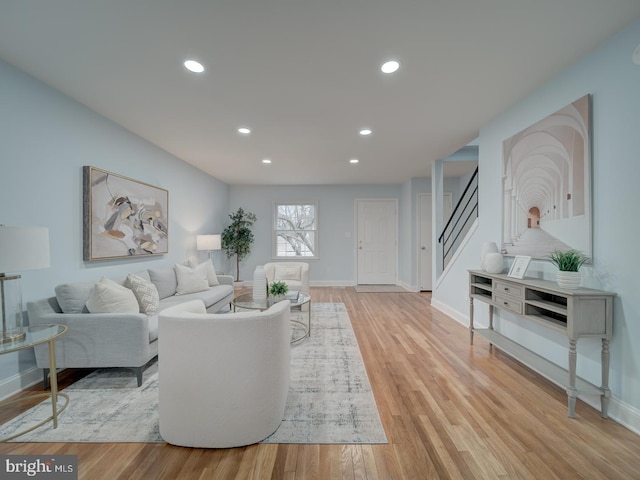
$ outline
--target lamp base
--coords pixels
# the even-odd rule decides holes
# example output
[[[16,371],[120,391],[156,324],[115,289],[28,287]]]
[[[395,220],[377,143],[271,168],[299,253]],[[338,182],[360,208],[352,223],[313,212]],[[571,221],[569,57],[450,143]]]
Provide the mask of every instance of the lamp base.
[[[26,337],[26,333],[24,332],[17,332],[19,333],[2,335],[0,338],[0,344],[13,343],[22,341]]]

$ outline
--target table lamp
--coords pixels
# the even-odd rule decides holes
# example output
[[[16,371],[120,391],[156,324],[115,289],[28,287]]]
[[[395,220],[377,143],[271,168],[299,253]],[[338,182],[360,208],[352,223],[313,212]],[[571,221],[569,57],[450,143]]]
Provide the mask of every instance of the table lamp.
[[[211,258],[212,251],[217,250],[221,250],[221,234],[210,234],[208,235],[197,235],[196,239],[198,251],[206,251],[209,255],[210,260]]]
[[[0,312],[2,323],[2,334],[0,338],[0,344],[21,341],[25,337],[22,312],[22,298],[20,282],[21,276],[17,274],[8,275],[9,272],[46,268],[50,266],[49,247],[49,236],[48,229],[44,227],[13,227],[0,225],[0,272],[5,272],[0,274]]]

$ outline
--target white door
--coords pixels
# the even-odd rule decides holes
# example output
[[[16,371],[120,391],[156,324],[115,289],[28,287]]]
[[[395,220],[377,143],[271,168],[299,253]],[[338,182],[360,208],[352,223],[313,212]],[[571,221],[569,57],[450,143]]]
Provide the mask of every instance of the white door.
[[[396,284],[397,250],[397,201],[393,199],[381,199],[379,200],[356,200],[357,206],[357,284]]]
[[[433,240],[432,229],[432,198],[431,194],[419,194],[418,199],[419,229],[419,237],[418,241],[419,247],[419,287],[421,291],[432,291],[432,244]]]
[[[433,247],[437,242],[437,238],[433,238],[432,203],[432,194],[418,194],[418,208],[419,236],[418,240],[419,252],[418,256],[419,260],[419,287],[421,291],[431,291],[433,283]],[[449,192],[444,194],[444,209],[443,216],[445,225],[452,213],[452,194]]]

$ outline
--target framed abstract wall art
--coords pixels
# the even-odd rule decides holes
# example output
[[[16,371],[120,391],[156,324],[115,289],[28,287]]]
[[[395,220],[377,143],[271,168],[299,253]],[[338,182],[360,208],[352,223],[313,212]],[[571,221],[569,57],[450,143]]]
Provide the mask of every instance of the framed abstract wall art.
[[[164,254],[168,253],[168,190],[157,187],[90,166],[83,166],[83,259],[89,261]]]
[[[586,95],[504,141],[503,146],[502,185],[502,253],[512,256],[522,255],[540,259],[547,258],[551,251],[577,249],[592,258],[592,196],[591,159],[592,145],[591,122],[591,95]]]

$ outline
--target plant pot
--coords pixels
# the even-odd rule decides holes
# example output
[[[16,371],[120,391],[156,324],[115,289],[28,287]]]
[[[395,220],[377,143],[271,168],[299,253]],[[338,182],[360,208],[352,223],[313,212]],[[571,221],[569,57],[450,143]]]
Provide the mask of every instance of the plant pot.
[[[560,287],[567,289],[578,289],[580,285],[581,281],[581,272],[558,271],[556,277],[557,282]]]

